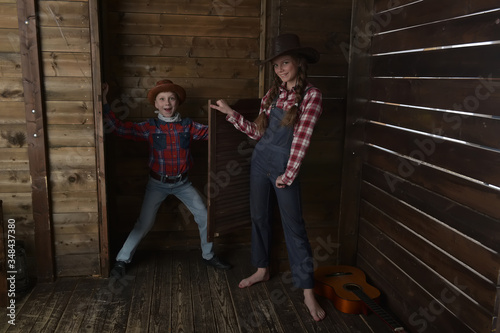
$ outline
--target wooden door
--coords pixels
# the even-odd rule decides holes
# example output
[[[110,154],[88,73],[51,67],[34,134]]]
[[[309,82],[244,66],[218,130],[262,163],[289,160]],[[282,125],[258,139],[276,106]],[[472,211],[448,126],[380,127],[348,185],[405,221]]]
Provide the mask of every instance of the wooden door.
[[[249,177],[251,156],[256,142],[238,130],[225,119],[225,115],[209,107],[208,184],[207,192],[208,224],[208,237],[210,241],[221,235],[229,233],[250,224],[249,193]],[[243,115],[246,119],[254,120],[258,114],[260,99],[244,99],[234,104],[233,108]]]

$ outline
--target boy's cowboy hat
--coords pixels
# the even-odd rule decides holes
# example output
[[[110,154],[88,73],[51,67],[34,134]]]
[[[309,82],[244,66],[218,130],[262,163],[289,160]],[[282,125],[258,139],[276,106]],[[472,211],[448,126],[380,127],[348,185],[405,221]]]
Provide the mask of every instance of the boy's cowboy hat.
[[[300,55],[304,56],[308,63],[315,63],[319,61],[320,56],[319,52],[315,49],[311,47],[301,47],[299,37],[295,34],[282,34],[277,36],[274,40],[272,52],[270,57],[265,60],[260,62],[260,64],[266,63],[279,56],[290,53],[300,54]]]
[[[152,105],[155,105],[155,100],[157,95],[162,92],[172,92],[176,93],[179,99],[179,105],[183,103],[186,97],[186,92],[181,86],[174,84],[171,80],[165,79],[157,82],[155,86],[149,91],[147,96],[149,101]]]

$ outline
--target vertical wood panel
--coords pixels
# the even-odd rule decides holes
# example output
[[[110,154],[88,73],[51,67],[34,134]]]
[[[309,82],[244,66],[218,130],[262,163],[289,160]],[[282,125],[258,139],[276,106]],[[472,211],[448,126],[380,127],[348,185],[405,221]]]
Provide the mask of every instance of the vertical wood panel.
[[[208,173],[209,177],[207,194],[208,200],[209,240],[224,234],[233,233],[244,227],[249,227],[251,223],[249,202],[250,190],[249,174],[251,156],[255,142],[242,133],[236,130],[232,124],[226,121],[226,116],[218,111],[211,109],[209,121],[209,156]],[[258,114],[260,99],[239,100],[232,108],[250,120],[255,119]]]
[[[362,158],[363,123],[358,120],[363,118],[367,104],[369,89],[369,79],[370,62],[368,57],[356,52],[356,35],[353,35],[349,44],[351,48],[349,56],[350,64],[349,68],[348,91],[346,123],[346,136],[344,148],[341,195],[339,241],[341,245],[339,249],[339,261],[343,264],[354,264],[356,260],[359,202],[359,192]],[[370,14],[373,8],[373,1],[367,0],[360,0],[353,3],[353,15],[352,30],[365,26],[370,19]],[[365,45],[364,53],[368,51],[370,44]]]
[[[51,217],[51,198],[47,175],[48,171],[46,131],[45,126],[45,114],[42,91],[41,69],[37,14],[34,0],[17,1],[18,7],[18,19],[20,34],[21,61],[23,72],[23,83],[27,129],[27,140],[32,186],[33,215],[35,223],[35,234],[37,269],[39,281],[53,281],[55,276],[55,269]]]
[[[99,8],[97,0],[89,0],[89,15],[91,31],[91,47],[92,69],[93,99],[94,111],[96,162],[98,209],[99,242],[100,274],[107,278],[110,266],[109,257],[108,214],[106,191],[106,184],[104,140],[105,133],[103,124],[101,83],[102,81],[101,73],[102,69],[101,64],[101,59],[99,13]]]

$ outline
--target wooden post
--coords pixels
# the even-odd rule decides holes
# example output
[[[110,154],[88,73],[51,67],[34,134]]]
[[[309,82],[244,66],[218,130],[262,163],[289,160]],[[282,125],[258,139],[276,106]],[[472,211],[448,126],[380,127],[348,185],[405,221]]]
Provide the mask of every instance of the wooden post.
[[[261,25],[261,30],[259,40],[260,38],[260,57],[259,55],[260,60],[264,60],[266,57],[266,46],[267,12],[267,0],[261,0],[261,15],[260,19]],[[266,66],[259,66],[259,97],[263,96],[265,92],[265,76],[266,72],[265,70]]]
[[[102,276],[107,277],[109,273],[109,248],[107,202],[106,197],[105,153],[104,144],[104,133],[102,109],[102,93],[101,70],[99,27],[99,6],[96,0],[89,0],[89,7],[90,30],[91,46],[92,70],[94,111],[96,161],[96,166],[98,197],[99,228],[100,240],[100,267]]]
[[[361,36],[356,36],[356,27],[363,27],[372,19],[373,0],[355,0],[353,4],[353,15],[351,33],[351,47],[349,59],[348,89],[345,142],[344,150],[341,192],[339,235],[339,260],[341,264],[354,265],[356,261],[359,217],[359,212],[361,177],[364,144],[363,140],[364,132],[364,115],[368,106],[369,97],[370,59],[369,55],[370,45],[366,45],[361,49],[352,49],[357,45],[354,41]]]
[[[26,118],[28,151],[32,189],[32,207],[35,226],[35,252],[38,282],[44,282],[53,281],[55,277],[55,268],[54,249],[51,220],[51,205],[48,176],[47,140],[45,134],[45,113],[43,99],[43,89],[41,79],[41,71],[40,50],[38,40],[38,24],[34,0],[18,0],[17,4],[23,86]]]

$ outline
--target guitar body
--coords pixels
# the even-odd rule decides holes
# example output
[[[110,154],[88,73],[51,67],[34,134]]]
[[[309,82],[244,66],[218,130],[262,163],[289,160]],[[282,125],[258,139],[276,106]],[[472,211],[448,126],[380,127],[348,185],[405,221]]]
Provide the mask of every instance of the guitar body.
[[[316,282],[314,290],[316,293],[329,299],[333,302],[336,309],[344,313],[353,314],[358,314],[362,313],[367,315],[369,310],[368,306],[352,291],[356,289],[361,289],[369,298],[378,303],[380,299],[380,291],[366,282],[366,277],[363,271],[355,267],[339,265],[337,266],[332,266],[318,267],[314,274]]]

